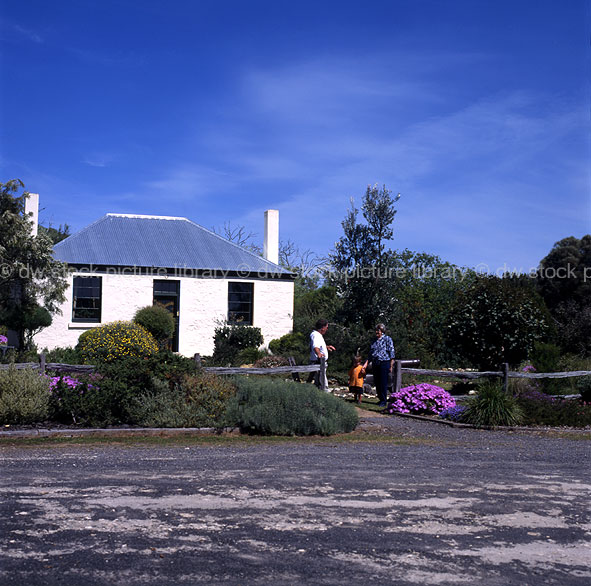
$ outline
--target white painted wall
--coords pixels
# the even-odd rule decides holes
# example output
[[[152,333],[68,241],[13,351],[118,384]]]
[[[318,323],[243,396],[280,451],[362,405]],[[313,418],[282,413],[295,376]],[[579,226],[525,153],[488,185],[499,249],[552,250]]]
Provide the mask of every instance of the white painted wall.
[[[74,273],[70,278],[70,286],[66,292],[66,300],[61,307],[63,314],[54,316],[52,325],[35,336],[35,342],[39,350],[76,345],[79,335],[92,327],[117,320],[131,320],[137,309],[153,304],[153,280],[167,277],[154,276],[90,273]],[[228,306],[228,283],[237,279],[210,279],[186,277],[171,277],[170,280],[180,281],[179,353],[190,357],[196,353],[212,355],[214,329],[226,319]],[[294,286],[293,281],[244,279],[243,281],[254,283],[254,306],[253,325],[261,328],[266,346],[272,340],[290,332],[293,327],[293,302]],[[84,324],[71,321],[72,311],[72,280],[74,276],[102,276],[102,324]]]

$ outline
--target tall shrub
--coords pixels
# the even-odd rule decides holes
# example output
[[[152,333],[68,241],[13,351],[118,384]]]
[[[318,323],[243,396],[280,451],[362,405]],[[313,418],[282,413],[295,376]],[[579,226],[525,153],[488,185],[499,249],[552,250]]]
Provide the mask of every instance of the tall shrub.
[[[228,407],[228,424],[237,425],[245,433],[268,435],[330,435],[338,433],[346,433],[354,430],[358,422],[357,412],[353,406],[329,394],[323,392],[310,385],[285,381],[239,377],[235,380],[238,387],[237,394]]]
[[[214,364],[223,365],[235,365],[241,352],[248,349],[256,349],[263,344],[264,340],[261,330],[257,327],[242,325],[224,325],[215,329],[214,334],[214,352],[212,358]]]
[[[154,354],[158,351],[158,344],[152,335],[142,326],[133,322],[117,321],[99,327],[88,330],[81,335],[76,349],[86,364],[101,363],[111,363],[129,357],[147,357]]]
[[[269,348],[272,353],[277,356],[294,357],[298,363],[308,362],[309,354],[309,342],[306,336],[300,332],[293,332],[284,335],[280,338],[272,340],[269,344]]]
[[[533,349],[528,356],[537,372],[555,372],[559,371],[560,356],[561,354],[560,348],[554,344],[547,343],[535,342]],[[548,393],[557,392],[564,383],[564,381],[553,379],[542,379],[541,383],[544,391]]]
[[[543,301],[533,288],[532,284],[522,279],[516,278],[481,275],[464,291],[460,291],[455,300],[448,327],[448,339],[450,344],[463,357],[481,370],[498,369],[502,363],[519,364],[532,350],[535,342],[547,339],[552,334],[552,320]]]
[[[9,424],[24,424],[40,422],[44,421],[48,416],[50,403],[49,382],[48,378],[40,376],[38,372],[31,369],[17,370],[13,366],[7,370],[0,371],[0,423]]]
[[[175,327],[174,319],[172,315],[164,306],[156,304],[157,305],[147,306],[142,308],[137,311],[133,319],[133,322],[142,326],[151,333],[159,344],[160,346],[173,335]]]
[[[130,407],[131,420],[140,425],[155,427],[223,427],[225,414],[230,398],[235,395],[236,388],[232,382],[225,377],[218,377],[212,374],[199,373],[185,376],[180,383],[171,385],[161,380],[156,379],[152,380],[152,389],[134,398]]]

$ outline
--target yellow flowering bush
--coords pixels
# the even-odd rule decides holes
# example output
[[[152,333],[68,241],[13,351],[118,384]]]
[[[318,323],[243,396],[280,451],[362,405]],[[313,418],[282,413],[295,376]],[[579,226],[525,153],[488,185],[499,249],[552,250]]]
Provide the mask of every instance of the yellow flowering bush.
[[[158,352],[158,345],[154,337],[145,328],[138,324],[126,321],[116,321],[84,332],[79,338],[77,349],[85,364],[111,363],[127,357],[147,357]]]

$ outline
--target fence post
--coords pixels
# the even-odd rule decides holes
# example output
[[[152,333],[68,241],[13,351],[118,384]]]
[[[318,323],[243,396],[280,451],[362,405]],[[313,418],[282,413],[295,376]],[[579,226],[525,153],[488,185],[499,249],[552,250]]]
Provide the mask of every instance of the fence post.
[[[394,393],[396,393],[400,391],[401,385],[402,371],[401,373],[402,365],[402,361],[400,360],[395,360],[394,386]]]
[[[507,363],[503,363],[502,367],[503,377],[503,389],[505,393],[508,393],[508,386],[509,378],[508,374],[509,370],[509,364]]]
[[[41,374],[45,374],[46,366],[46,357],[45,353],[41,353],[40,358],[40,372]]]

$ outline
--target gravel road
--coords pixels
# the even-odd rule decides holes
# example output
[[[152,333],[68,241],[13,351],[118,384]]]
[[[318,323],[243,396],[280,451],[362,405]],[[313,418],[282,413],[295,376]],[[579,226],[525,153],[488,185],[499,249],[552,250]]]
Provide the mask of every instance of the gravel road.
[[[589,433],[565,437],[458,429],[396,417],[365,418],[363,428],[374,433],[373,441],[345,442],[335,440],[247,443],[209,446],[181,440],[158,446],[108,443],[35,447],[0,446],[0,585],[59,585],[287,584],[393,584],[515,586],[546,584],[586,586],[591,582]]]

